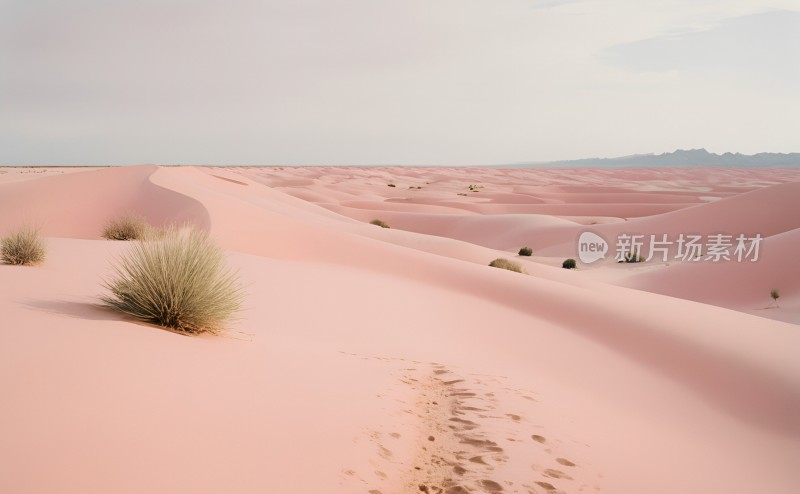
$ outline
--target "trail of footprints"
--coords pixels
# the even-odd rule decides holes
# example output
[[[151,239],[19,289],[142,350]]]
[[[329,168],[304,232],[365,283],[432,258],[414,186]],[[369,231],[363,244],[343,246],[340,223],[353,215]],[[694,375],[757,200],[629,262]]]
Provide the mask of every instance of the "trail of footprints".
[[[423,445],[415,467],[417,473],[406,490],[412,492],[415,485],[418,491],[434,494],[493,493],[508,492],[534,493],[539,492],[558,493],[572,477],[564,470],[576,467],[575,463],[565,458],[555,458],[553,467],[541,468],[532,464],[533,469],[541,471],[541,475],[533,475],[531,485],[516,485],[511,481],[503,479],[498,467],[509,460],[505,448],[498,443],[498,439],[489,437],[481,425],[493,420],[510,421],[515,425],[512,429],[523,429],[521,416],[514,413],[504,413],[498,409],[498,401],[492,392],[480,393],[474,390],[475,384],[483,384],[478,380],[468,383],[464,378],[456,378],[451,371],[441,365],[434,365],[427,382],[421,386],[419,408],[423,410],[424,421],[429,429],[428,443],[436,443],[438,434],[439,445]],[[530,442],[543,447],[548,443],[543,435],[531,434]],[[518,441],[517,437],[508,437],[507,441]],[[499,380],[492,378],[499,385]]]
[[[406,374],[401,381],[418,392],[416,407],[403,411],[415,414],[421,419],[420,443],[401,493],[448,494],[496,493],[551,494],[581,493],[591,490],[595,492],[600,490],[599,486],[575,482],[571,473],[582,467],[569,459],[557,455],[559,440],[552,440],[540,433],[533,433],[522,415],[498,409],[500,405],[493,392],[482,392],[478,390],[489,386],[493,389],[516,393],[527,400],[536,401],[530,394],[504,387],[500,378],[489,376],[458,376],[441,364],[414,363],[431,369],[426,372],[413,368],[404,369]],[[508,450],[513,450],[519,455],[521,449],[526,450],[524,456],[539,461],[530,465],[530,481],[521,483],[503,478],[503,467],[510,459]],[[398,491],[378,486],[365,490],[369,494],[394,494]],[[387,460],[392,453],[378,442],[377,454]],[[489,429],[505,431],[504,437],[488,437]],[[504,441],[511,442],[514,447],[502,445]],[[391,432],[390,437],[398,438],[399,434]],[[381,438],[381,433],[375,433],[374,438]],[[484,427],[494,421],[493,427]]]

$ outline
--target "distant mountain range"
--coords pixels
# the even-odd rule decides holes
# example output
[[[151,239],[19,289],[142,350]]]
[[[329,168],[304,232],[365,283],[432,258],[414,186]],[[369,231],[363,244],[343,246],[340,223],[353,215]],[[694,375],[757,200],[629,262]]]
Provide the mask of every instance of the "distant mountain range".
[[[738,153],[729,153],[719,154],[711,153],[704,149],[694,149],[690,150],[679,150],[670,153],[634,155],[615,158],[593,158],[565,161],[543,162],[533,162],[503,165],[497,165],[503,168],[551,167],[556,168],[625,168],[644,167],[648,168],[667,167],[720,167],[753,168],[780,167],[778,168],[800,167],[800,153],[760,153],[752,155],[746,155]]]

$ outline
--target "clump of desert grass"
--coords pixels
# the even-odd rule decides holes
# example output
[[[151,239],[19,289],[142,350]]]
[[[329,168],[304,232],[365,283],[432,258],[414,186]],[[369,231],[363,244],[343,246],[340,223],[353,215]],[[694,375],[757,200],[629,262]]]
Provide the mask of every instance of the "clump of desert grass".
[[[489,263],[489,266],[508,270],[520,273],[526,273],[522,266],[517,263],[504,258],[497,258]]]
[[[103,303],[109,307],[148,322],[181,332],[193,334],[206,332],[217,334],[241,307],[243,295],[237,274],[226,267],[225,255],[221,248],[214,244],[205,232],[189,227],[178,228],[172,227],[167,229],[158,237],[134,242],[128,252],[121,257],[113,268],[115,277],[104,284],[111,294],[102,298]]]
[[[520,249],[518,253],[519,256],[531,256],[533,252],[531,248],[526,246],[521,248]]]
[[[624,262],[627,263],[640,263],[645,261],[645,258],[638,253],[638,251],[636,252],[629,252],[625,254],[624,258]],[[623,261],[618,261],[621,262]]]
[[[143,240],[154,234],[154,228],[148,223],[146,219],[139,215],[131,213],[127,213],[110,219],[103,228],[102,237],[109,240],[119,240],[123,241],[134,240]]]
[[[770,292],[770,296],[773,300],[774,307],[778,307],[778,300],[780,297],[780,293],[778,289],[772,289]]]
[[[5,264],[20,265],[35,265],[43,262],[46,256],[46,251],[44,242],[40,236],[38,229],[27,225],[24,225],[16,231],[5,237],[0,240],[0,258]]]
[[[390,226],[385,222],[379,219],[375,219],[371,221],[370,224],[374,225],[379,226],[382,228],[390,228]]]
[[[575,259],[570,258],[565,260],[562,263],[562,268],[567,269],[576,269],[577,265]]]

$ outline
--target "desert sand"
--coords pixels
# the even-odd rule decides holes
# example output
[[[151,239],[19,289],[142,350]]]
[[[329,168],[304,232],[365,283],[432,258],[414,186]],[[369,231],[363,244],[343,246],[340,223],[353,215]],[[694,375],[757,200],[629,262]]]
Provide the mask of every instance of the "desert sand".
[[[142,166],[115,168],[0,168],[0,237],[25,223],[39,226],[49,248],[46,263],[36,267],[0,266],[0,463],[0,492],[17,493],[459,493],[794,493],[800,483],[800,281],[800,169],[649,169],[570,170],[435,168],[220,168]],[[141,323],[97,305],[113,262],[130,244],[100,239],[101,229],[110,216],[136,211],[155,225],[189,222],[207,231],[224,249],[247,289],[246,308],[221,336],[186,336]],[[569,271],[560,267],[566,257],[577,257],[576,238],[587,228],[607,238],[623,232],[670,234],[758,233],[764,238],[758,262],[670,262],[616,263],[610,258]],[[498,256],[522,263],[528,275],[487,267]],[[525,244],[534,250],[529,259],[516,256]],[[777,308],[768,295],[772,288],[781,289]],[[387,222],[389,230],[368,224],[373,218]]]

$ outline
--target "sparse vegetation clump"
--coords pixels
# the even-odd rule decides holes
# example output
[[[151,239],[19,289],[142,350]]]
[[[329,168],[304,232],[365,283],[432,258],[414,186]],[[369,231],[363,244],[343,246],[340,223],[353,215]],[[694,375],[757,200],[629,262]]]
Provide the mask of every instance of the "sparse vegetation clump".
[[[468,187],[469,190],[473,192],[478,192],[479,190],[484,188],[484,186],[479,184],[470,184]]]
[[[645,257],[640,254],[640,249],[636,249],[622,253],[621,258],[617,256],[617,263],[638,263],[645,262]]]
[[[35,265],[43,262],[46,256],[46,251],[44,242],[39,235],[38,229],[30,226],[22,226],[20,229],[4,238],[0,241],[0,257],[4,263],[15,265]]]
[[[383,221],[379,219],[375,219],[371,221],[370,224],[374,225],[379,226],[382,228],[390,228],[390,226],[386,223]]]
[[[104,284],[111,294],[102,298],[105,305],[145,321],[185,333],[219,332],[226,321],[241,308],[242,294],[237,275],[226,267],[224,252],[211,241],[206,233],[192,228],[169,228],[161,237],[133,243],[130,251],[120,259],[114,267],[115,279]]]
[[[637,253],[639,252],[628,252],[624,257],[624,262],[627,263],[639,263],[644,262],[644,257],[639,254]]]
[[[567,269],[575,269],[576,267],[576,263],[575,259],[570,258],[565,260],[564,260],[562,264],[562,268]]]
[[[504,258],[497,258],[489,263],[489,266],[508,270],[520,273],[526,273],[522,266],[517,263]]]
[[[111,219],[105,225],[102,233],[102,237],[109,240],[119,240],[123,241],[144,239],[153,233],[153,229],[149,223],[141,216],[134,214],[125,214]]]
[[[778,289],[772,289],[770,292],[770,296],[773,300],[774,305],[778,308],[778,300],[780,297],[780,293]]]
[[[530,247],[525,246],[520,249],[518,253],[519,256],[531,256],[533,251]]]
[[[393,183],[390,183],[386,185],[389,187],[395,187],[397,186]]]

